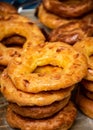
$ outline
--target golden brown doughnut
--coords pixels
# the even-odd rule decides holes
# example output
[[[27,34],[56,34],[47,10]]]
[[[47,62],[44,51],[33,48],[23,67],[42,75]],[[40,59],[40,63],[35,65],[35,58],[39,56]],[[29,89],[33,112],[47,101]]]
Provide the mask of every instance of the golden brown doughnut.
[[[72,44],[76,43],[76,42],[81,40],[87,37],[93,36],[93,13],[91,13],[83,17],[79,20],[77,21],[73,21],[66,24],[60,26],[50,32],[49,37],[49,41],[60,41],[65,42],[72,45]]]
[[[50,11],[50,12],[55,14],[61,17],[70,18],[75,18],[83,15],[87,13],[92,10],[93,10],[93,0],[62,0],[64,1],[60,0],[43,0],[43,4],[46,9],[46,10]]]
[[[45,41],[45,37],[44,36],[41,32],[41,31],[34,23],[30,22],[24,22],[22,21],[21,23],[20,19],[16,20],[16,18],[13,22],[13,20],[8,21],[10,20],[6,20],[5,22],[5,20],[0,22],[0,40],[2,40],[4,38],[15,34],[20,35],[26,38],[26,42],[29,42],[29,44],[33,43],[34,44],[39,44],[44,42]],[[22,18],[24,18],[23,16]],[[25,20],[27,20],[26,18]]]
[[[65,19],[58,16],[49,12],[44,9],[43,4],[41,4],[38,8],[37,12],[37,16],[41,23],[47,27],[51,29],[54,29],[62,25],[63,25],[72,21],[76,21],[77,20],[69,19]]]
[[[64,107],[65,107],[68,102],[70,98],[70,96],[60,101],[57,101],[49,105],[43,106],[31,106],[33,107],[29,106],[18,106],[17,104],[11,103],[10,102],[9,108],[10,106],[11,110],[20,115],[24,117],[28,117],[36,119],[39,119],[49,117],[53,115],[59,111]]]
[[[54,130],[54,129],[56,130],[60,128],[60,129],[64,130],[68,130],[72,125],[75,120],[77,115],[77,111],[74,105],[72,104],[74,103],[69,102],[67,106],[63,108],[60,112],[49,118],[46,118],[37,120],[37,118],[35,121],[35,119],[23,117],[14,113],[11,109],[12,108],[8,107],[6,117],[8,124],[13,128],[20,128],[22,130]]]
[[[0,2],[0,15],[5,14],[13,14],[17,13],[17,9],[12,5],[6,2]]]
[[[92,65],[93,61],[93,55],[92,57],[93,53],[93,37],[89,37],[84,39],[83,40],[76,43],[76,45],[75,43],[73,47],[78,51],[82,53],[86,56],[88,63],[87,75],[84,77],[85,79],[93,81],[93,63]]]
[[[39,45],[41,44],[32,47],[32,46],[25,44],[24,48],[23,49],[21,57],[13,59],[13,61],[9,64],[8,69],[8,73],[12,80],[16,88],[25,92],[29,92],[36,93],[43,91],[54,90],[58,90],[62,88],[66,88],[71,86],[80,81],[85,75],[86,77],[87,69],[87,64],[86,57],[77,51],[71,46],[67,44],[60,42],[53,42],[55,43],[50,42],[46,42],[46,43]],[[53,73],[40,75],[40,74],[34,72],[37,67],[41,66],[45,66],[47,65],[54,66],[54,67],[56,66],[61,69],[60,70]]]
[[[40,106],[49,105],[54,102],[57,101],[61,100],[71,95],[71,92],[74,88],[74,86],[64,89],[56,91],[51,91],[36,93],[37,94],[31,93],[26,93],[21,91],[17,89],[16,88],[11,80],[7,74],[7,70],[5,70],[2,74],[0,82],[1,82],[1,91],[4,96],[9,102],[16,103],[20,106],[36,106],[34,105]]]
[[[76,98],[76,102],[81,111],[86,115],[91,118],[93,118],[93,100],[91,100],[83,95],[81,91],[80,93],[80,90],[78,90]]]
[[[50,32],[49,37],[49,41],[53,42],[56,41],[61,41],[72,45],[73,44],[82,39],[85,37],[86,37],[86,35],[82,27],[82,22],[78,21],[73,21],[75,22],[70,22],[66,24],[62,25],[55,29]],[[84,26],[84,23],[83,24]]]

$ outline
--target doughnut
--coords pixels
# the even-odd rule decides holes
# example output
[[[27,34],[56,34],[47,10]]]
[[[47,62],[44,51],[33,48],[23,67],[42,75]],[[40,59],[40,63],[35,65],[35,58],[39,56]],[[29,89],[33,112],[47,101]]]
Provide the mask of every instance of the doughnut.
[[[46,10],[48,10],[48,11],[57,15],[61,17],[70,18],[76,18],[81,16],[87,13],[92,10],[93,10],[93,0],[62,0],[64,1],[60,0],[43,0],[43,4]]]
[[[87,61],[85,56],[77,51],[71,46],[67,44],[60,42],[46,42],[43,44],[38,44],[32,47],[33,46],[28,45],[28,43],[24,46],[21,57],[19,57],[13,58],[12,62],[9,64],[8,69],[8,74],[11,78],[16,88],[25,92],[29,92],[36,93],[43,91],[56,90],[58,90],[62,88],[66,88],[71,86],[80,81],[81,81],[82,78],[86,76],[87,72]],[[61,68],[60,71],[56,71],[52,73],[48,74],[46,73],[42,75],[34,72],[35,69],[40,66],[47,66],[45,65],[56,66],[59,68]]]
[[[7,70],[4,70],[1,76],[0,83],[1,81],[1,91],[4,96],[7,100],[8,101],[13,103],[17,103],[20,106],[36,106],[34,105],[41,106],[50,105],[52,103],[56,101],[59,101],[71,95],[71,92],[74,88],[74,86],[64,89],[56,91],[41,92],[39,93],[33,94],[35,93],[26,93],[17,89],[16,88],[9,77],[7,73]]]
[[[76,21],[72,21],[66,24],[60,26],[56,28],[51,31],[48,38],[50,42],[51,41],[53,42],[56,41],[61,41],[72,45],[76,43],[77,41],[81,41],[83,39],[87,37],[93,36],[93,13],[91,13],[81,18],[80,20]]]
[[[70,98],[70,96],[68,96],[68,97],[60,101],[57,101],[49,105],[38,107],[40,106],[31,106],[33,107],[27,106],[23,106],[21,107],[16,104],[12,103],[9,104],[11,105],[9,105],[12,110],[13,111],[18,114],[24,117],[28,117],[36,119],[39,119],[49,117],[53,115],[59,111],[64,107],[65,107],[68,102]]]
[[[93,119],[93,100],[91,100],[83,95],[80,91],[81,90],[78,90],[76,98],[76,103],[82,112],[89,117]]]
[[[61,41],[72,45],[76,43],[76,42],[81,40],[87,37],[93,36],[93,28],[92,30],[93,24],[93,13],[91,13],[81,18],[80,20],[76,21],[72,21],[70,22],[60,26],[54,29],[49,33],[49,38],[48,36],[49,41],[53,42],[56,41]]]
[[[51,29],[54,29],[60,26],[70,22],[72,21],[76,21],[77,20],[69,19],[65,19],[58,16],[49,12],[44,9],[43,4],[39,5],[39,6],[37,10],[37,16],[40,22],[47,27]]]
[[[88,63],[87,75],[83,78],[91,81],[93,81],[93,64],[92,66],[93,60],[93,55],[92,57],[93,53],[93,37],[89,37],[87,38],[86,38],[81,41],[80,41],[73,45],[74,48],[78,51],[82,53],[86,56]]]
[[[17,14],[18,13],[16,8],[12,5],[6,2],[0,2],[0,15],[5,14]]]
[[[22,37],[26,38],[26,40],[24,44],[27,42],[30,44],[32,43],[35,44],[39,44],[44,42],[45,40],[45,38],[41,31],[34,23],[30,22],[24,22],[26,21],[22,22],[24,21],[21,22],[19,18],[16,22],[16,18],[13,22],[13,20],[6,20],[6,21],[4,20],[0,22],[0,33],[1,31],[0,35],[1,33],[0,37],[0,41],[4,39],[4,38],[15,34],[17,35],[24,36]],[[24,18],[23,16],[22,18]]]
[[[75,22],[70,22],[66,24],[60,26],[51,31],[49,35],[49,41],[53,42],[57,41],[61,41],[72,45],[78,41],[84,38],[85,36],[86,38],[86,35],[84,31],[83,32],[82,23],[79,21],[73,21]]]
[[[22,49],[17,47],[8,47],[4,46],[1,42],[0,44],[0,65],[7,66],[13,57],[18,56],[22,55],[21,54]]]
[[[13,128],[20,128],[22,130],[54,130],[54,129],[56,130],[60,128],[63,130],[66,130],[70,128],[75,120],[77,115],[77,110],[73,104],[74,103],[69,102],[67,106],[65,107],[59,112],[53,116],[49,118],[39,119],[40,120],[29,118],[23,117],[13,112],[11,108],[9,107],[8,107],[6,115],[6,118],[9,125]]]

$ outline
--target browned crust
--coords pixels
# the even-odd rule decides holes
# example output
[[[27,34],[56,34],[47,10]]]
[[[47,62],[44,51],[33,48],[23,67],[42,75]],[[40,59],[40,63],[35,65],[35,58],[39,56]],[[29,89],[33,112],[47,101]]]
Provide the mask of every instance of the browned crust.
[[[72,45],[76,43],[77,41],[81,41],[83,39],[87,37],[89,37],[93,35],[93,13],[91,13],[85,16],[79,20],[75,21],[72,21],[63,25],[60,26],[50,32],[49,37],[49,41],[53,41],[51,42],[57,41],[61,41]]]
[[[17,13],[17,9],[12,5],[6,2],[0,2],[0,14],[9,14],[7,13],[12,14]]]
[[[54,130],[61,128],[62,130],[66,130],[70,128],[72,125],[75,119],[76,119],[77,111],[73,104],[70,102],[67,106],[58,113],[55,115],[49,118],[44,119],[40,120],[41,119],[37,120],[29,118],[22,117],[18,115],[13,112],[12,111],[9,106],[9,108],[8,108],[6,117],[7,119],[7,121],[11,127],[16,128],[20,128],[22,130],[29,130],[27,129],[31,130],[29,129],[36,130],[52,130],[56,129]]]
[[[41,106],[32,106],[34,107],[26,106],[22,106],[24,107],[19,106],[16,104],[10,103],[10,105],[9,105],[12,110],[13,111],[18,114],[24,117],[29,117],[33,118],[38,119],[49,117],[53,115],[59,111],[64,107],[65,107],[69,100],[70,96],[60,101],[55,102],[49,105],[40,107]]]
[[[60,26],[70,22],[73,21],[77,21],[73,19],[68,19],[62,18],[57,15],[51,13],[46,10],[43,6],[43,4],[41,4],[38,8],[37,12],[37,16],[40,22],[47,27],[51,29],[54,29]]]
[[[47,10],[61,17],[70,18],[75,18],[83,15],[92,10],[93,10],[93,1],[91,0],[79,0],[75,1],[71,0],[62,1],[56,0],[43,0],[43,4],[46,9]]]

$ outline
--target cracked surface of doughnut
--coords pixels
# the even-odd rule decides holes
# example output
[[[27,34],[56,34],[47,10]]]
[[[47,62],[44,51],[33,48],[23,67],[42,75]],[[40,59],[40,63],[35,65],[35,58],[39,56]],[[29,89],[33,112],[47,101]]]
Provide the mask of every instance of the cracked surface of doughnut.
[[[86,75],[87,69],[87,61],[85,56],[77,51],[71,46],[67,44],[60,42],[53,42],[55,43],[50,42],[46,42],[46,43],[33,46],[27,43],[26,45],[25,43],[24,51],[23,49],[21,57],[13,59],[13,60],[10,65],[9,63],[8,70],[8,74],[11,78],[16,88],[25,92],[28,92],[37,93],[41,91],[56,90],[58,90],[62,88],[66,88],[71,86],[78,82]],[[59,68],[60,68],[60,72],[58,71],[53,72],[55,73],[46,74],[46,73],[42,75],[43,74],[34,73],[35,69],[40,66],[47,66],[45,65],[56,66]]]
[[[1,42],[0,45],[0,65],[2,65],[7,66],[11,60],[14,56],[20,56],[21,54],[22,48],[18,47],[8,47],[4,46]]]

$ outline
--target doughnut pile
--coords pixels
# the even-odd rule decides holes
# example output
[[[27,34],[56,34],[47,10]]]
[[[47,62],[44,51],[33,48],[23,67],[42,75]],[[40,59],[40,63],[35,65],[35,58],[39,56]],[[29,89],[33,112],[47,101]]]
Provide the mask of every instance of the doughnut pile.
[[[93,11],[92,13],[93,7],[93,1],[91,0],[75,0],[77,1],[71,0],[67,0],[63,1],[59,0],[43,0],[41,4],[38,6],[37,11],[37,16],[41,23],[46,27],[50,29],[51,29],[49,35],[48,40],[51,42],[57,41],[61,41],[72,45],[78,41],[80,41],[85,38],[89,36],[93,36]]]
[[[47,27],[51,29],[54,29],[60,26],[68,23],[74,21],[80,21],[81,18],[88,13],[93,10],[93,1],[91,0],[80,0],[82,1],[78,0],[74,1],[75,0],[64,0],[66,1],[62,0],[64,1],[58,0],[43,0],[39,7],[38,6],[37,13],[37,17],[39,18],[40,22],[44,24]]]
[[[36,38],[36,32],[34,38],[34,34],[29,43],[29,39],[24,45],[21,55],[22,56],[14,57],[8,65],[8,66],[3,72],[1,76],[1,91],[9,103],[9,106],[7,110],[7,121],[11,127],[15,128],[19,128],[23,130],[26,129],[31,129],[35,130],[39,129],[46,130],[52,130],[61,128],[62,130],[65,129],[69,129],[72,125],[75,119],[77,114],[77,110],[74,105],[71,101],[70,99],[72,90],[74,89],[76,83],[81,81],[86,75],[87,71],[87,64],[86,57],[80,53],[76,51],[73,47],[67,44],[60,42],[56,42],[52,43],[44,42],[38,43],[38,41]]]
[[[6,119],[11,128],[18,128],[22,130],[68,130],[73,124],[76,118],[77,114],[77,109],[74,104],[71,100],[71,96],[76,84],[82,81],[82,79],[86,78],[88,66],[88,59],[85,54],[81,53],[74,47],[63,42],[52,42],[46,41],[45,37],[40,29],[37,25],[27,18],[18,14],[5,15],[1,18],[0,23],[0,39],[1,43],[0,52],[0,65],[5,66],[5,67],[1,73],[0,80],[1,88],[1,92],[8,102],[9,103],[6,114]],[[10,49],[10,45],[13,45],[14,48]],[[22,47],[15,48],[19,45]],[[12,50],[16,48],[18,50]]]
[[[0,2],[0,16],[3,15],[7,14],[5,15],[10,14],[17,14],[17,9],[13,6],[10,4],[6,2]]]
[[[74,46],[76,50],[77,48],[77,50],[82,52],[87,58],[88,64],[88,68],[86,77],[77,85],[79,86],[78,89],[76,99],[76,103],[83,113],[89,117],[93,119],[93,107],[92,109],[93,103],[93,37],[88,37],[90,38],[87,38],[81,41],[82,42],[77,42]]]

